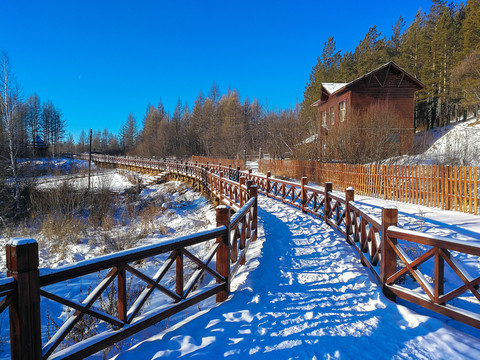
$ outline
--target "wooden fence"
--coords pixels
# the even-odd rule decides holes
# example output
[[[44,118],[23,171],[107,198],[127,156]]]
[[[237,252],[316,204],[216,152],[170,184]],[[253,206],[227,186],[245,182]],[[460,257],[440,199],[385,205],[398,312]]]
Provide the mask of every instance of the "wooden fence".
[[[201,301],[215,295],[217,302],[226,300],[230,289],[230,280],[245,262],[247,249],[257,237],[257,189],[253,182],[240,177],[238,183],[225,176],[218,165],[214,170],[219,173],[210,172],[206,167],[175,162],[149,161],[143,159],[96,156],[92,160],[118,165],[167,170],[201,183],[210,194],[218,197],[219,201],[230,204],[236,211],[233,217],[229,206],[222,205],[217,207],[217,228],[175,239],[156,245],[144,246],[81,262],[57,269],[39,269],[38,243],[31,239],[14,239],[6,246],[8,278],[0,280],[0,313],[9,308],[11,359],[78,359],[86,357],[188,308]],[[42,339],[42,330],[49,327],[49,320],[41,316],[41,298],[75,310],[49,339]],[[75,326],[88,316],[96,322],[97,334],[74,344],[64,341],[67,337],[84,330]],[[92,274],[98,274],[98,283],[83,296],[80,289],[69,291],[67,296],[62,294],[64,286],[72,289],[72,282]],[[98,301],[109,290],[116,292],[113,307],[106,309],[98,308]],[[158,268],[153,276],[143,269],[142,262],[153,257]],[[191,248],[200,245],[210,247],[207,256],[202,259]],[[163,297],[162,305],[149,309],[145,306],[150,301],[160,302],[159,297]],[[167,274],[173,275],[175,280],[173,288],[164,281]],[[134,292],[129,288],[133,281],[142,288]],[[194,266],[187,268],[185,260]],[[232,176],[238,175],[236,170],[232,170]],[[115,282],[117,288],[110,289]],[[42,311],[50,311],[44,307]]]
[[[315,161],[279,160],[259,160],[259,171],[265,173],[269,171],[276,176],[299,179],[305,175],[312,181],[319,184],[329,181],[333,183],[335,190],[343,191],[349,187],[354,187],[357,194],[390,200],[473,214],[480,214],[480,171],[479,167],[462,166],[412,165],[362,165],[323,163]]]

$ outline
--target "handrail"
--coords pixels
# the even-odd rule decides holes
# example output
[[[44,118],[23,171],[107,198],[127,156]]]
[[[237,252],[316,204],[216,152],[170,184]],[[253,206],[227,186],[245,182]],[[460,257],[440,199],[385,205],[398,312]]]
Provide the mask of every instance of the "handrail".
[[[447,237],[423,233],[418,231],[403,229],[396,226],[391,226],[387,229],[389,237],[394,238],[401,239],[419,244],[444,248],[450,250],[473,255],[480,256],[480,243],[474,243],[467,241],[448,238]]]
[[[226,232],[227,228],[223,226],[217,228],[196,233],[193,235],[188,235],[166,241],[160,244],[156,244],[133,248],[117,252],[113,254],[101,256],[91,259],[85,260],[69,265],[54,269],[40,269],[40,286],[45,286],[75,278],[103,270],[112,268],[120,264],[133,262],[174,250],[180,248],[191,246],[205,242],[207,240],[221,236]]]

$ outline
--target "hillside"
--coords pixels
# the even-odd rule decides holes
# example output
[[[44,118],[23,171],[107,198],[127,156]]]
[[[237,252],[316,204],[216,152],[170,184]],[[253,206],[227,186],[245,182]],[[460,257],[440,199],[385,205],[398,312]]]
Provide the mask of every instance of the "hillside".
[[[480,166],[480,120],[477,118],[471,118],[464,122],[456,122],[443,127],[436,128],[432,130],[422,132],[415,134],[415,155],[397,157],[387,160],[386,163],[407,164],[462,165]]]

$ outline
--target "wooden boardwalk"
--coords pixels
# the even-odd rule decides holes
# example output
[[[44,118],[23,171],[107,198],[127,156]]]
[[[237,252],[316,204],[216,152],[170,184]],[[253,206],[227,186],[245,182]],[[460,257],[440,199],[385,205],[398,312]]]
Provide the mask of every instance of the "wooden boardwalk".
[[[119,354],[117,360],[141,358],[184,359],[216,358],[225,357],[235,359],[246,357],[257,359],[389,359],[393,358],[426,359],[480,359],[480,331],[465,326],[453,329],[442,319],[416,314],[408,308],[387,299],[366,267],[362,266],[354,249],[345,242],[343,235],[328,226],[321,220],[282,203],[262,196],[259,200],[259,215],[260,237],[252,252],[258,256],[247,263],[248,276],[240,274],[232,287],[236,287],[229,300],[221,305],[198,313],[191,318]]]

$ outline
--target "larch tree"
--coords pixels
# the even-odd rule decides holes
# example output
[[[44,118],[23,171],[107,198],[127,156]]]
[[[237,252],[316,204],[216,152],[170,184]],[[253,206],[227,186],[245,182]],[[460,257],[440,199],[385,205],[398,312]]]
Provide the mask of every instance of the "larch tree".
[[[40,100],[39,95],[35,94],[29,97],[26,103],[27,111],[26,117],[27,133],[29,140],[34,144],[37,140],[37,136],[41,136],[40,135],[42,131],[41,126],[41,115],[42,109]]]
[[[124,150],[127,154],[135,148],[137,141],[138,129],[136,120],[133,114],[129,114],[125,123],[122,127],[121,132],[122,144]]]
[[[201,155],[206,155],[206,142],[205,140],[207,135],[208,125],[204,116],[203,112],[203,108],[205,100],[202,92],[200,91],[195,101],[194,105],[190,119],[190,124],[187,136],[191,153]]]

